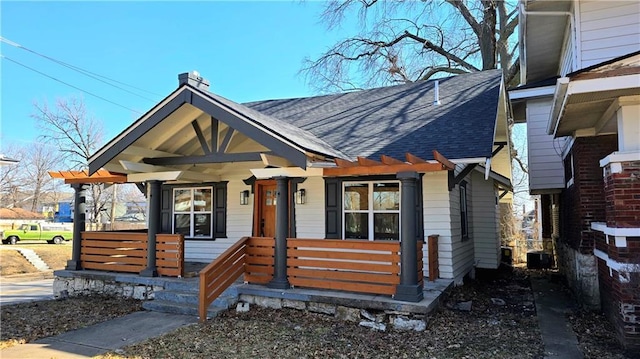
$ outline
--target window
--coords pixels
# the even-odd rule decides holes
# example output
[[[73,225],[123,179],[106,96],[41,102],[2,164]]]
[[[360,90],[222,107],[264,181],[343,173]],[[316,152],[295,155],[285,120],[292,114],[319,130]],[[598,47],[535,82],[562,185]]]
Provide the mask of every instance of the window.
[[[345,239],[394,240],[399,240],[400,236],[400,187],[398,181],[392,182],[344,182],[343,187],[344,221],[343,234]]]
[[[213,192],[212,187],[203,187],[199,188],[178,188],[174,189],[173,216],[173,233],[178,233],[190,238],[212,238],[212,230],[213,226],[212,215],[212,206]]]
[[[467,198],[467,193],[466,182],[462,181],[460,184],[460,210],[461,226],[461,230],[462,240],[466,240],[469,239],[468,226],[468,221]]]

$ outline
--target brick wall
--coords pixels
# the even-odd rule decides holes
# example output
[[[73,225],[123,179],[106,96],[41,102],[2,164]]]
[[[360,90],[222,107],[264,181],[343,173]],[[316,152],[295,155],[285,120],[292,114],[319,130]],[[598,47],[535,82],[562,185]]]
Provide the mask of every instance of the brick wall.
[[[598,258],[598,269],[602,308],[616,329],[618,337],[624,346],[630,350],[640,351],[640,237],[627,237],[616,245],[616,237],[599,233],[596,243],[596,248],[605,253],[611,261],[626,266],[619,271],[610,267],[604,260]],[[606,165],[604,171],[606,221],[608,227],[619,228],[640,228],[640,161],[631,161]],[[613,166],[618,167],[617,171],[612,171]]]
[[[618,173],[611,173],[611,166],[606,166],[605,171],[606,220],[608,227],[625,228],[640,228],[640,161],[632,161],[630,162],[621,162],[622,172]]]
[[[592,254],[595,241],[594,233],[591,229],[591,222],[606,222],[606,210],[603,173],[598,161],[617,150],[617,135],[605,135],[607,136],[583,137],[576,138],[570,152],[573,158],[573,185],[563,191],[561,197],[561,212],[562,224],[560,240],[564,242],[570,247],[584,254]]]

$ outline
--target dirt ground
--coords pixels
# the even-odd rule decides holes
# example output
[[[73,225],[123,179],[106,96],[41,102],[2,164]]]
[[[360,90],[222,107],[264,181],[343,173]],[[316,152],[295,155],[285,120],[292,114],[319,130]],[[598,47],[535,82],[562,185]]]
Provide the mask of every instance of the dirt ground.
[[[400,358],[543,358],[544,350],[538,327],[533,297],[527,272],[516,270],[513,275],[475,280],[453,289],[439,310],[427,318],[427,328],[423,332],[387,330],[383,332],[361,327],[357,323],[340,321],[331,316],[288,309],[274,310],[252,306],[248,314],[230,310],[204,324],[195,324],[101,357],[110,359],[133,358],[365,358],[379,357]],[[140,302],[102,297],[84,297],[57,301],[27,303],[3,306],[1,312],[2,328],[0,348],[30,341],[92,324],[140,309]],[[625,355],[613,336],[613,332],[604,318],[598,314],[577,311],[568,316],[577,335],[586,358],[633,358],[630,354]],[[470,310],[462,309],[460,304],[471,302]]]
[[[63,269],[70,258],[71,258],[72,246],[71,242],[65,242],[59,245],[42,243],[43,242],[28,242],[24,241],[14,246],[8,245],[0,245],[0,275],[4,276],[27,273],[35,273],[39,271],[33,266],[13,248],[19,247],[34,250],[40,257],[52,270]]]

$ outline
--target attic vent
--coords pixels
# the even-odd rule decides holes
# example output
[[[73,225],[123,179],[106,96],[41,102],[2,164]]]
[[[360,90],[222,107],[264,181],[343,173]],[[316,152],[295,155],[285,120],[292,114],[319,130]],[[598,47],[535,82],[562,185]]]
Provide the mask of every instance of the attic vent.
[[[440,99],[439,98],[439,81],[437,80],[435,80],[434,85],[434,105],[440,105],[441,103]]]
[[[196,71],[192,71],[188,73],[183,73],[178,75],[179,81],[179,86],[182,86],[186,84],[197,88],[203,90],[207,91],[209,88],[209,81],[200,76],[200,74]]]

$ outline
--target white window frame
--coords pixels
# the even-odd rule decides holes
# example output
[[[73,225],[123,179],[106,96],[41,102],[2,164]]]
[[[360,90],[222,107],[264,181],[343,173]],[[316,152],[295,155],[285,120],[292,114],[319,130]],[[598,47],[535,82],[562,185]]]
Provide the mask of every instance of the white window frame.
[[[383,213],[398,213],[398,227],[399,231],[398,236],[398,241],[401,237],[402,228],[401,223],[402,223],[401,212],[402,187],[399,180],[359,181],[355,180],[353,181],[342,181],[342,194],[341,198],[342,202],[342,238],[346,240],[346,224],[345,215],[348,213],[367,213],[368,221],[368,229],[369,241],[375,240],[375,231],[374,214]],[[374,194],[374,185],[382,183],[394,183],[398,184],[399,206],[397,210],[373,210],[374,200],[373,198]],[[364,210],[346,210],[344,205],[346,189],[346,186],[352,184],[366,184],[368,187],[368,209]]]
[[[188,236],[185,235],[185,238],[200,239],[213,239],[214,219],[213,211],[214,201],[214,190],[213,186],[200,186],[198,187],[179,187],[173,188],[173,192],[171,208],[172,213],[171,217],[172,227],[172,233],[175,233],[175,218],[176,214],[190,214],[190,232]],[[211,201],[209,211],[194,211],[194,192],[199,189],[209,189],[211,193]],[[210,222],[209,236],[195,236],[195,214],[209,214],[211,219]],[[189,211],[176,211],[175,207],[176,191],[190,190],[190,204],[191,206]]]

